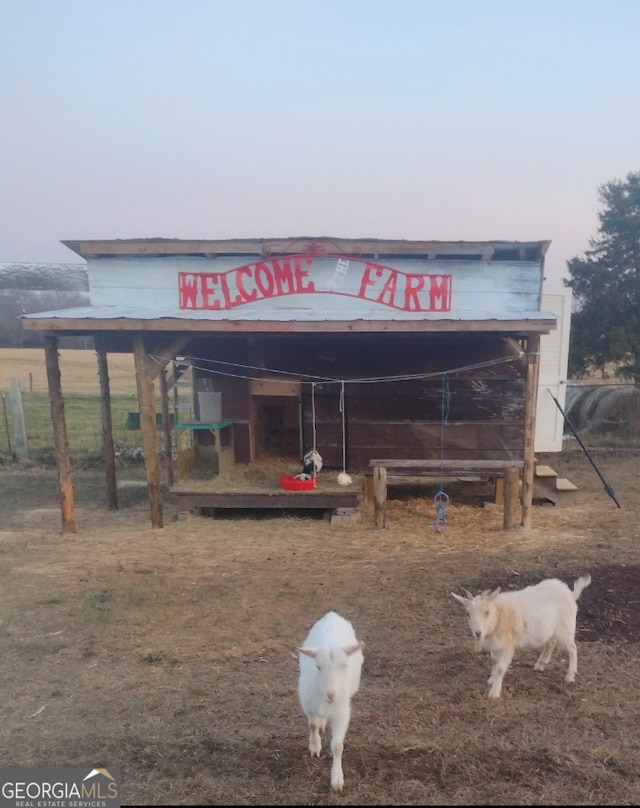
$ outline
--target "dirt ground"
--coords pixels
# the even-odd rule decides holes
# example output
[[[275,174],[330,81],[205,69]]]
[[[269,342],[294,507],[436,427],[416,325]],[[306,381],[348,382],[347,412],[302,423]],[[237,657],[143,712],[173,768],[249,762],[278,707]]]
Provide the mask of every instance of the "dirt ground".
[[[77,534],[62,535],[55,471],[29,467],[0,468],[0,642],[2,705],[0,757],[3,766],[121,767],[123,804],[350,805],[632,805],[640,803],[640,453],[596,451],[591,455],[622,506],[618,509],[581,450],[573,448],[542,460],[579,486],[577,502],[569,507],[535,507],[530,531],[504,532],[500,507],[485,507],[492,495],[487,483],[450,483],[445,531],[436,533],[432,485],[391,487],[387,529],[376,531],[370,506],[363,506],[356,524],[336,524],[304,513],[180,518],[167,498],[164,529],[152,530],[141,468],[122,468],[119,473],[120,510],[108,511],[102,470],[76,470]],[[563,681],[567,658],[558,654],[545,673],[534,672],[535,651],[517,651],[498,702],[487,700],[488,656],[474,653],[464,613],[451,591],[518,588],[551,575],[571,583],[587,571],[594,581],[580,597],[578,617],[578,677],[572,686]],[[325,744],[321,759],[309,758],[307,728],[297,700],[297,662],[292,652],[315,620],[331,608],[351,619],[366,647],[361,690],[355,697],[344,753],[345,790],[339,795],[329,790],[330,755]]]

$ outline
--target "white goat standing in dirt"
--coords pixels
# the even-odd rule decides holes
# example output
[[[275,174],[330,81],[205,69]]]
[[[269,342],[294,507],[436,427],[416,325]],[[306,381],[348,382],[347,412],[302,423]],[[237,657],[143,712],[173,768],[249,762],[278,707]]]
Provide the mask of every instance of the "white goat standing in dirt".
[[[574,681],[577,670],[577,649],[575,641],[577,601],[581,593],[592,581],[588,574],[576,580],[572,592],[567,585],[558,579],[547,579],[521,590],[501,593],[499,587],[492,592],[486,590],[475,597],[466,591],[466,597],[451,593],[465,608],[470,628],[475,640],[475,651],[489,651],[493,664],[491,674],[488,680],[490,686],[489,697],[495,699],[500,697],[505,674],[512,660],[515,649],[528,647],[543,648],[533,669],[541,671],[549,664],[555,648],[558,644],[568,652],[569,660],[565,681],[569,683]]]
[[[359,689],[363,659],[362,651],[364,644],[358,641],[352,624],[331,610],[314,624],[299,651],[299,676],[298,691],[300,703],[309,723],[309,749],[311,756],[321,756],[321,734],[329,723],[331,730],[331,746],[333,758],[331,774],[331,789],[341,790],[344,785],[342,758],[345,737],[350,722],[351,698]]]

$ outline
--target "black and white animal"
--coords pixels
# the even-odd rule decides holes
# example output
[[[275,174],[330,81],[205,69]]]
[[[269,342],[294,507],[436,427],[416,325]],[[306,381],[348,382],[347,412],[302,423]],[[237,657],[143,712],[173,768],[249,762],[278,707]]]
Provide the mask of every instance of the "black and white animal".
[[[302,471],[294,476],[295,479],[302,480],[309,480],[315,477],[322,468],[323,466],[323,460],[320,454],[315,450],[311,450],[305,454],[302,460]]]

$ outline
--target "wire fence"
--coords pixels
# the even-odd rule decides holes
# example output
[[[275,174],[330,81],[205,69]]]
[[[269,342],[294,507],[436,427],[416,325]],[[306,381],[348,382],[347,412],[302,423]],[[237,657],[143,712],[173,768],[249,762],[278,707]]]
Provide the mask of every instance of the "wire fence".
[[[5,463],[20,459],[22,434],[26,439],[26,454],[29,459],[42,462],[55,462],[55,445],[50,398],[46,392],[24,392],[21,396],[24,427],[15,422],[16,410],[11,405],[10,391],[2,391],[1,396],[2,411],[0,415],[0,462]],[[71,462],[84,462],[102,459],[104,441],[102,419],[102,403],[99,395],[83,394],[64,396],[65,419]],[[111,412],[113,437],[116,454],[129,453],[142,446],[136,395],[111,395]]]

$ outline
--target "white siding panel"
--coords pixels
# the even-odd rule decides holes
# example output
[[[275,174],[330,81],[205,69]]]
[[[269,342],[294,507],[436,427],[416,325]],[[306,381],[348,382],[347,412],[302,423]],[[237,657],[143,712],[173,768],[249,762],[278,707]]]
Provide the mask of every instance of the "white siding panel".
[[[536,419],[535,452],[561,452],[563,447],[564,419],[551,394],[557,399],[563,410],[565,409],[572,297],[572,291],[569,287],[556,290],[542,291],[542,308],[550,312],[558,317],[557,329],[540,337],[540,367],[538,397]]]
[[[264,298],[238,306],[229,319],[276,319],[292,317],[299,319],[322,317],[333,321],[348,318],[401,319],[519,319],[539,311],[540,265],[536,262],[433,261],[395,258],[378,262],[385,267],[407,273],[451,276],[451,309],[446,312],[410,312],[358,297],[365,259],[345,257],[350,266],[332,292],[327,289],[335,275],[337,257],[315,256],[308,277],[321,292]],[[157,317],[163,311],[179,309],[178,277],[180,272],[199,273],[223,273],[248,264],[255,264],[256,260],[237,256],[212,259],[191,256],[161,257],[108,257],[89,259],[88,266],[91,303],[95,307],[111,306],[154,310]],[[208,310],[204,315],[213,319],[228,316],[232,311]],[[180,316],[191,317],[201,312],[183,311]]]

